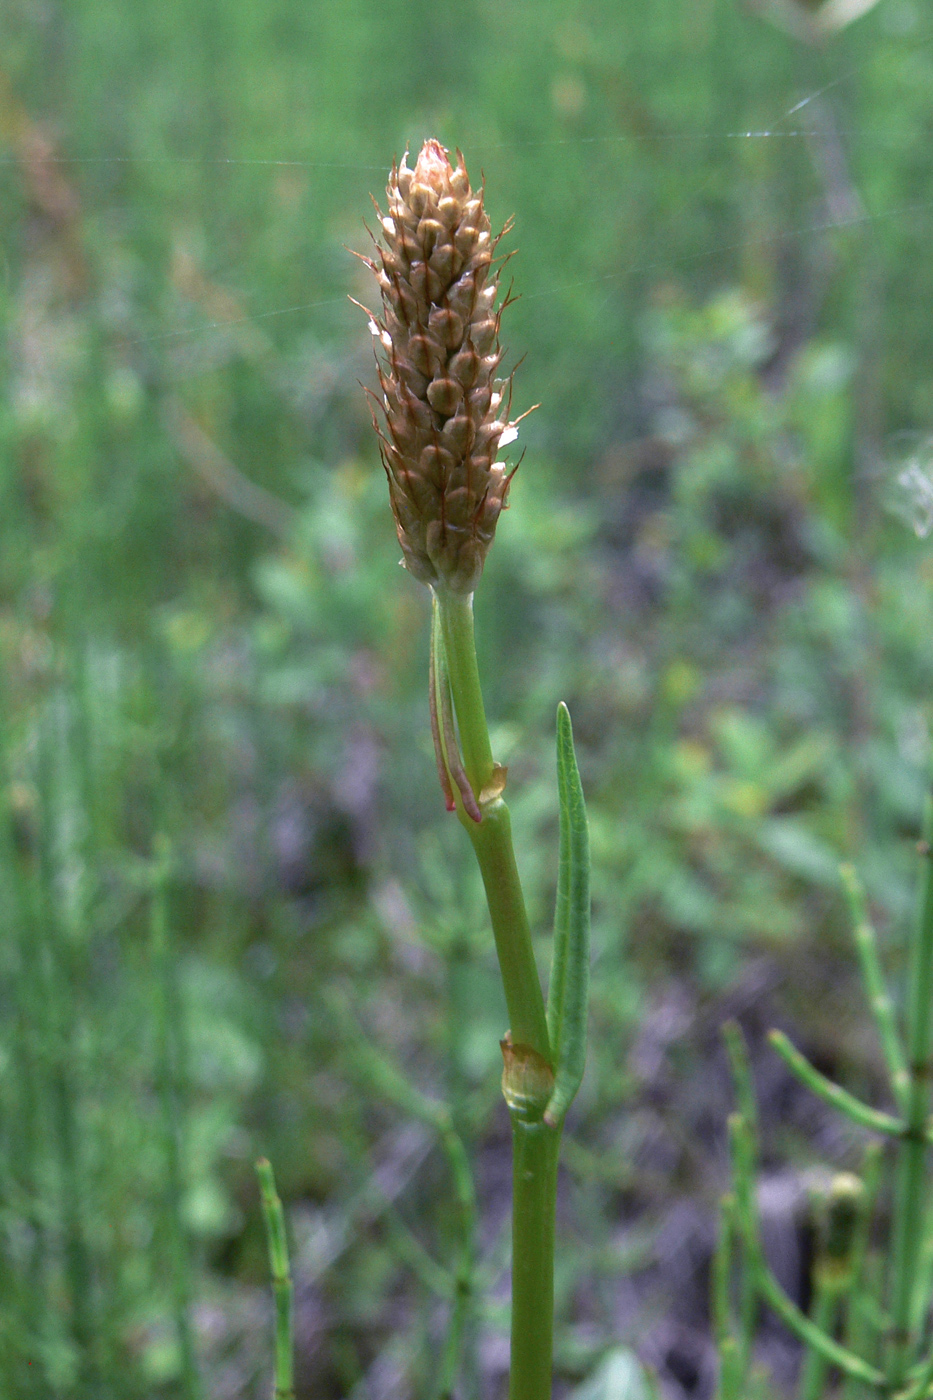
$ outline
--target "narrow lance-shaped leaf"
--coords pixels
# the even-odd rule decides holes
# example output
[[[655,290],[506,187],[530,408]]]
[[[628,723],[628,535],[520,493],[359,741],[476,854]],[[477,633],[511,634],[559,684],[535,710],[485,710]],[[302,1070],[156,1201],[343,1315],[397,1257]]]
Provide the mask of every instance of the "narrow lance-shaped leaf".
[[[585,1063],[589,985],[590,897],[590,854],[586,809],[575,756],[570,716],[566,704],[560,703],[557,713],[557,762],[560,824],[558,880],[552,962],[547,1011],[548,1030],[555,1071],[555,1087],[545,1113],[545,1121],[554,1127],[561,1123],[581,1083]]]

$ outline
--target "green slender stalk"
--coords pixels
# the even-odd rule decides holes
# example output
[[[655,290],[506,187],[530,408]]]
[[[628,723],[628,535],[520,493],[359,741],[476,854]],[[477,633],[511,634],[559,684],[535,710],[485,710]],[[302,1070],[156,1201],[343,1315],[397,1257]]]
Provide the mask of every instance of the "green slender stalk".
[[[552,1374],[554,1227],[560,1130],[540,1121],[526,1121],[513,1111],[513,1190],[511,1358],[509,1400],[550,1400]]]
[[[920,1260],[918,1266],[918,1286],[915,1291],[914,1304],[913,1325],[918,1332],[922,1329],[924,1320],[929,1308],[929,1301],[933,1295],[933,1203],[928,1202],[923,1233],[923,1240]]]
[[[754,1322],[754,1303],[758,1296],[768,1303],[786,1325],[809,1349],[831,1365],[835,1365],[846,1375],[876,1388],[884,1385],[885,1375],[836,1341],[804,1314],[788,1296],[769,1267],[761,1244],[755,1197],[757,1111],[745,1043],[739,1028],[734,1022],[723,1027],[735,1082],[740,1111],[731,1115],[729,1121],[730,1152],[733,1168],[735,1220],[745,1246],[752,1312],[743,1319],[743,1337],[751,1339]]]
[[[830,1367],[825,1355],[811,1346],[806,1351],[801,1373],[798,1395],[800,1400],[820,1400],[824,1394],[826,1380]],[[836,1323],[839,1309],[839,1295],[837,1290],[818,1279],[810,1319],[823,1335],[831,1337]]]
[[[468,1081],[466,1031],[470,1023],[470,997],[469,974],[471,945],[465,933],[458,931],[445,949],[445,962],[447,997],[449,1011],[446,1030],[447,1040],[446,1044],[448,1100],[453,1122],[458,1132],[465,1131],[468,1118]]]
[[[510,815],[500,792],[487,801],[482,794],[494,785],[497,767],[493,759],[479,678],[474,641],[472,599],[440,589],[435,591],[465,770],[482,811],[482,820],[477,824],[457,806],[458,814],[472,842],[484,884],[506,998],[512,1041],[529,1047],[550,1064],[550,1048],[544,1003],[512,841]]]
[[[903,1137],[906,1125],[903,1121],[886,1113],[873,1109],[816,1070],[796,1048],[785,1034],[773,1029],[769,1034],[769,1041],[791,1071],[801,1082],[824,1101],[859,1125],[888,1136]]]
[[[453,1288],[450,1271],[436,1261],[407,1224],[393,1200],[386,1196],[384,1203],[383,1215],[389,1240],[395,1252],[428,1291],[447,1301],[453,1297]]]
[[[743,1355],[733,1325],[731,1300],[733,1260],[736,1238],[735,1213],[736,1209],[734,1196],[728,1195],[721,1200],[719,1235],[713,1260],[711,1284],[711,1306],[713,1329],[720,1369],[716,1400],[740,1400],[743,1377]]]
[[[847,1299],[842,1340],[848,1349],[871,1360],[875,1359],[877,1334],[873,1335],[868,1315],[869,1307],[878,1295],[869,1254],[871,1224],[880,1186],[883,1163],[883,1150],[880,1143],[872,1142],[866,1150],[862,1163],[861,1178],[864,1184],[865,1202],[856,1233],[853,1250],[854,1287]],[[865,1388],[848,1376],[843,1387],[842,1400],[864,1400]]]
[[[484,815],[482,823],[468,831],[481,872],[502,976],[512,1038],[515,1043],[531,1047],[545,1062],[550,1063],[550,1050],[544,1004],[533,951],[530,931],[512,843],[510,813],[501,798]]]
[[[907,1046],[909,1085],[906,1108],[907,1128],[899,1150],[895,1188],[890,1295],[891,1330],[886,1367],[888,1383],[892,1389],[902,1385],[917,1348],[914,1301],[922,1246],[925,1210],[927,1149],[926,1122],[929,1111],[931,1086],[931,1040],[933,1036],[933,861],[930,854],[930,842],[933,835],[933,801],[927,798],[922,849],[925,865],[919,914],[911,944],[908,973]]]
[[[475,823],[482,822],[482,813],[479,807],[476,793],[465,770],[456,729],[446,650],[443,638],[436,598],[432,607],[431,662],[429,677],[432,728],[439,775],[447,811],[456,811],[459,807]]]
[[[269,1160],[262,1157],[255,1165],[260,1184],[263,1214],[267,1237],[275,1305],[274,1400],[294,1400],[293,1293],[284,1215],[280,1199],[276,1191],[273,1170]]]
[[[466,773],[478,799],[491,780],[496,766],[492,754],[475,650],[472,595],[456,594],[438,587],[434,593],[438,608]]]
[[[882,972],[875,931],[869,918],[865,892],[853,865],[844,864],[839,871],[845,888],[864,987],[884,1055],[895,1100],[901,1112],[905,1112],[909,1091],[909,1078],[901,1039],[896,1022],[893,1004]]]
[[[760,1239],[754,1195],[754,1151],[748,1126],[739,1113],[730,1117],[730,1139],[734,1167],[735,1191],[739,1223],[744,1239],[749,1266],[757,1291],[787,1326],[807,1345],[848,1375],[878,1389],[885,1386],[884,1374],[829,1337],[806,1316],[788,1296],[766,1262]]]
[[[737,1184],[740,1171],[746,1171],[751,1181],[756,1170],[756,1149],[758,1125],[757,1106],[745,1038],[737,1022],[731,1021],[724,1025],[723,1034],[734,1082],[741,1123],[745,1125],[745,1133],[734,1132],[731,1139],[734,1172]],[[739,1358],[736,1364],[739,1375],[746,1378],[751,1365],[753,1342],[759,1311],[759,1302],[754,1273],[750,1259],[746,1258],[740,1276],[738,1316],[739,1326]],[[731,1199],[731,1213],[733,1226],[739,1236],[743,1236],[743,1222],[739,1210],[738,1186]]]
[[[479,804],[482,819],[478,824],[457,803],[457,811],[473,845],[485,888],[508,1009],[510,1033],[503,1045],[505,1060],[503,1088],[510,1109],[513,1134],[512,1294],[510,1400],[550,1400],[552,1367],[554,1222],[560,1126],[543,1122],[543,1115],[554,1084],[547,1019],[513,847],[509,811],[501,795],[500,772],[492,755],[476,659],[471,598],[437,588],[435,596],[466,775]]]
[[[854,1173],[840,1172],[834,1178],[830,1189],[821,1204],[818,1232],[819,1242],[812,1274],[814,1295],[810,1319],[825,1336],[833,1337],[844,1306],[858,1285],[861,1260],[862,1225],[868,1204],[864,1183]],[[799,1385],[799,1400],[822,1400],[830,1368],[826,1358],[811,1347],[806,1352]]]
[[[723,1027],[723,1034],[732,1073],[739,1113],[748,1130],[752,1145],[757,1141],[758,1125],[757,1105],[746,1043],[740,1027],[736,1021],[729,1021]],[[754,1154],[751,1164],[754,1168]]]
[[[450,1400],[459,1370],[466,1362],[467,1336],[473,1321],[475,1303],[474,1294],[476,1217],[476,1200],[468,1156],[454,1121],[445,1115],[438,1123],[438,1130],[453,1180],[459,1225],[460,1249],[454,1276],[454,1293],[446,1340],[439,1370],[438,1385],[438,1400]]]

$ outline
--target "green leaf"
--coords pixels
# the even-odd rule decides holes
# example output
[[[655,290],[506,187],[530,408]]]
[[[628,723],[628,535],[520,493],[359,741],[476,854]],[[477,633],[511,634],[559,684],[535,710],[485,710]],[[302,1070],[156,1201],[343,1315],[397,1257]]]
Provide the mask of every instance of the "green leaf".
[[[779,866],[792,875],[815,884],[829,887],[838,884],[838,857],[832,849],[809,831],[802,823],[792,818],[772,818],[761,825],[758,835],[758,844]]]
[[[557,763],[560,818],[559,863],[552,963],[547,1009],[548,1031],[555,1069],[555,1086],[544,1119],[553,1126],[561,1123],[582,1079],[585,1062],[589,988],[590,880],[589,835],[584,797],[575,756],[570,715],[563,701],[557,710]]]

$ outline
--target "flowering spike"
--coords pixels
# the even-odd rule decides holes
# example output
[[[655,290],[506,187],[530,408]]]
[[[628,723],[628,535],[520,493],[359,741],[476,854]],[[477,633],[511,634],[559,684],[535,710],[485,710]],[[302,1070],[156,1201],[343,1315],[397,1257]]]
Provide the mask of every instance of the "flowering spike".
[[[500,512],[506,507],[510,477],[505,463],[496,460],[501,440],[513,441],[516,425],[508,420],[510,380],[496,378],[502,355],[499,345],[498,271],[491,264],[496,244],[483,204],[483,190],[472,190],[461,154],[452,168],[446,150],[436,139],[425,142],[413,170],[407,166],[407,153],[389,175],[387,216],[379,212],[378,261],[369,262],[383,297],[382,321],[371,316],[387,431],[379,437],[404,565],[421,582],[462,594],[472,593],[481,575]]]

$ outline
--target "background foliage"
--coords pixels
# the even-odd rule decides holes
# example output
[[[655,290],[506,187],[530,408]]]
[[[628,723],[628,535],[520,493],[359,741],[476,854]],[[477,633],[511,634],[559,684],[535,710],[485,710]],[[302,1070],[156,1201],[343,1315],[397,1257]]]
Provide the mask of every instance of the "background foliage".
[[[447,1099],[476,1166],[480,1304],[468,1332],[462,1397],[499,1394],[505,1369],[507,1131],[496,1081],[504,1012],[474,873],[439,804],[426,719],[426,595],[402,574],[359,378],[372,379],[370,336],[345,294],[373,295],[345,247],[366,248],[361,222],[393,156],[435,133],[485,175],[494,222],[514,213],[516,303],[505,320],[519,408],[542,404],[522,428],[526,455],[476,604],[482,662],[536,925],[548,925],[557,850],[552,721],[558,698],[570,703],[591,812],[596,903],[592,1052],[561,1186],[558,1393],[605,1398],[637,1394],[630,1343],[673,1395],[709,1396],[714,1377],[705,1292],[729,1103],[717,1026],[736,1013],[752,1039],[773,1019],[853,1088],[877,1083],[878,1065],[856,1005],[836,867],[848,857],[863,871],[895,972],[913,888],[913,853],[927,752],[933,561],[887,505],[908,462],[918,469],[900,512],[924,526],[933,397],[933,265],[926,256],[933,205],[933,38],[918,0],[887,0],[822,44],[808,47],[736,0],[361,4],[8,0],[0,16],[0,753],[4,819],[0,833],[0,1375],[16,1397],[253,1397],[268,1393],[269,1307],[254,1157],[273,1159],[294,1236],[301,1397],[428,1395],[456,1237],[447,1166],[429,1126],[375,1078],[367,1042],[426,1094]],[[804,1297],[812,1163],[857,1164],[856,1132],[831,1125],[763,1054],[758,1064],[780,1267]],[[774,1328],[761,1343],[779,1393],[794,1370],[794,1347]]]

